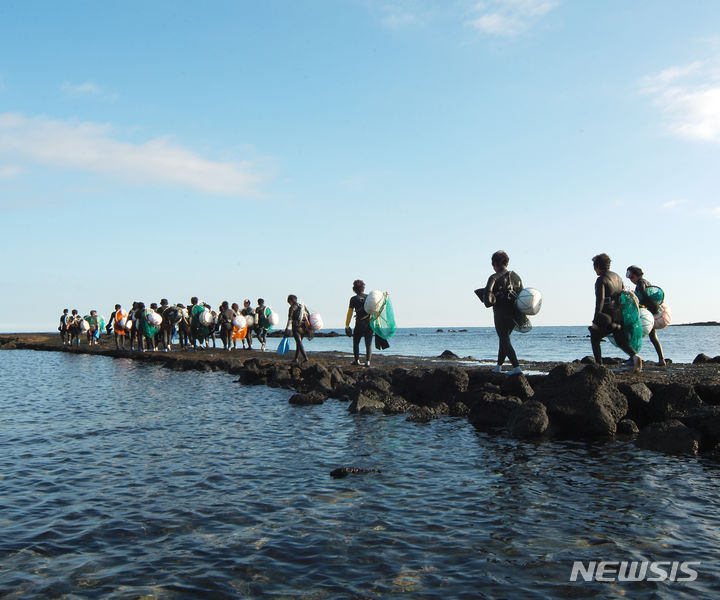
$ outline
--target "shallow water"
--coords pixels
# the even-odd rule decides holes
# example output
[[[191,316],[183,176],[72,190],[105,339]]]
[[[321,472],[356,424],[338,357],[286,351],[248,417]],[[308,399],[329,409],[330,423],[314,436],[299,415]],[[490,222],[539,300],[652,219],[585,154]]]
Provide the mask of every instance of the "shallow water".
[[[9,598],[603,598],[705,598],[719,595],[718,467],[700,459],[674,458],[639,450],[630,443],[523,442],[476,432],[464,419],[440,419],[427,424],[408,423],[403,416],[349,415],[346,404],[332,400],[319,407],[289,406],[290,391],[240,385],[224,373],[177,372],[124,359],[47,352],[13,351],[0,353],[0,456],[4,465],[0,495],[0,595]],[[568,583],[574,560],[700,561],[695,582]],[[332,479],[328,472],[340,466],[375,468],[383,472]]]

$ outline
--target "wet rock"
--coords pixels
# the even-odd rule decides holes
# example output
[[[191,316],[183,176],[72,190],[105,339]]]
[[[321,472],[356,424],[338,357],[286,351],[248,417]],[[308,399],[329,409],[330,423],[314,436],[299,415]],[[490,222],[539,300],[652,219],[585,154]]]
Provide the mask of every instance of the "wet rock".
[[[649,403],[648,413],[651,421],[656,422],[664,421],[673,418],[677,418],[697,409],[702,405],[702,401],[695,391],[693,385],[681,384],[671,384],[667,385],[653,386],[653,393]]]
[[[528,381],[527,377],[523,374],[507,376],[500,387],[502,395],[509,396],[514,396],[519,398],[524,401],[530,398],[534,395],[533,389]]]
[[[367,469],[352,467],[340,467],[330,472],[330,476],[336,478],[341,478],[345,477],[350,474],[363,474],[378,473],[382,473],[382,471],[374,469]]]
[[[458,360],[461,358],[450,350],[446,350],[441,353],[438,358],[440,359],[447,360]]]
[[[636,435],[639,431],[638,425],[632,419],[626,418],[620,421],[617,426],[617,435],[625,435],[627,436]]]
[[[482,430],[486,430],[505,426],[513,412],[522,405],[522,401],[518,398],[510,397],[506,397],[499,394],[487,393],[475,401],[470,411],[468,417],[468,421],[476,428]]]
[[[410,411],[410,405],[407,400],[400,396],[392,395],[385,400],[385,406],[383,410],[384,414],[402,414],[406,413]]]
[[[441,367],[430,371],[415,369],[409,371],[402,369],[394,370],[392,376],[392,386],[394,393],[402,396],[412,403],[420,405],[429,405],[441,402],[451,402],[460,394],[467,390],[469,378],[465,370],[455,367]]]
[[[696,392],[704,404],[711,405],[720,405],[720,386],[711,384],[696,384],[694,387]]]
[[[327,398],[325,394],[317,390],[306,393],[299,393],[295,394],[289,399],[289,403],[295,405],[319,405],[324,403]]]
[[[650,401],[652,396],[652,392],[648,386],[640,382],[635,383],[622,383],[618,385],[618,390],[626,397],[628,404],[628,416],[634,421],[642,426],[646,425],[652,421],[650,410]]]
[[[467,417],[470,411],[469,407],[462,401],[457,401],[449,406],[449,415],[455,417]]]
[[[510,434],[516,437],[526,438],[542,436],[547,430],[549,423],[546,407],[541,403],[535,400],[528,400],[514,410],[511,414],[508,421],[508,427]]]
[[[356,399],[352,401],[348,409],[349,412],[357,414],[369,414],[381,411],[383,411],[385,407],[385,402],[376,396],[367,394],[363,392],[358,394]]]
[[[321,364],[314,363],[302,369],[303,388],[306,390],[319,390],[329,394],[333,389],[331,371]]]
[[[689,455],[698,455],[700,434],[689,428],[677,419],[672,419],[658,423],[652,423],[641,430],[635,443],[641,448],[670,454]]]
[[[409,410],[409,415],[406,419],[406,421],[411,422],[426,423],[438,417],[437,416],[431,407],[427,406],[410,405]]]
[[[704,353],[699,353],[694,359],[692,363],[693,364],[703,364],[712,362],[712,358]]]
[[[614,375],[609,369],[593,364],[588,364],[579,373],[567,369],[568,365],[561,365],[552,370],[543,384],[536,390],[534,398],[545,404],[551,423],[559,435],[571,437],[594,437],[611,436],[616,433],[618,422],[627,414],[628,404],[626,398],[617,388]]]
[[[688,427],[701,434],[701,449],[706,450],[710,450],[720,443],[720,406],[703,406],[693,411],[691,411],[687,414],[677,418]]]

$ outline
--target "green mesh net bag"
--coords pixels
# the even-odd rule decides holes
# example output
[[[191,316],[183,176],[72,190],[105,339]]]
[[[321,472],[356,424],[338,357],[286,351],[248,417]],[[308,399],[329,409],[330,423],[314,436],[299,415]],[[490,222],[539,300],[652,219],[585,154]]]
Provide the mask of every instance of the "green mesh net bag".
[[[622,333],[625,335],[630,346],[635,352],[639,352],[642,346],[642,339],[643,335],[642,326],[637,298],[635,294],[626,290],[620,293],[619,302],[621,308],[622,320]],[[617,346],[613,335],[610,335],[608,339]]]
[[[658,305],[664,303],[664,291],[660,287],[656,286],[649,286],[645,288],[645,295],[649,298],[657,303]]]
[[[387,292],[383,294],[383,299],[379,306],[377,312],[370,315],[370,325],[374,333],[385,340],[389,340],[394,334],[397,329],[392,304]]]

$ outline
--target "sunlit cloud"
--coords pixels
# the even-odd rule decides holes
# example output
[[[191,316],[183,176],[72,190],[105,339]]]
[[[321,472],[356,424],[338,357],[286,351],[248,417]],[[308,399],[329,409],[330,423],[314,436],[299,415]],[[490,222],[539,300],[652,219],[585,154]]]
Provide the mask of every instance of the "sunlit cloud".
[[[483,0],[475,4],[471,10],[467,22],[472,27],[484,34],[502,37],[513,37],[521,34],[528,30],[537,20],[559,6],[559,2],[555,0]]]
[[[140,143],[121,141],[110,125],[99,123],[55,120],[44,117],[28,117],[15,113],[0,114],[0,159],[4,154],[15,162],[81,170],[114,175],[131,184],[152,183],[183,186],[208,193],[230,195],[253,195],[256,187],[263,179],[247,161],[225,162],[210,160],[174,142],[168,137],[153,138]]]
[[[642,82],[642,88],[645,93],[653,97],[655,104],[661,108],[665,118],[664,124],[671,133],[685,139],[720,143],[720,60],[715,59],[706,61],[698,61],[685,65],[668,68],[655,75],[644,78]]]
[[[670,210],[678,208],[687,204],[687,199],[674,199],[665,202],[660,205],[664,209]]]
[[[73,84],[65,80],[61,86],[61,88],[66,94],[76,96],[97,96],[101,94],[101,90],[99,86],[90,81],[78,84]]]

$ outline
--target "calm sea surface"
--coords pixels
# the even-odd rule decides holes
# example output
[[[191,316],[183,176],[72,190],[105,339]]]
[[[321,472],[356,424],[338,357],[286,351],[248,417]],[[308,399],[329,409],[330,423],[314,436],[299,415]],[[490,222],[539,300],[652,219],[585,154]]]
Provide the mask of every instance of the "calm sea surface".
[[[629,443],[523,442],[476,432],[464,419],[440,419],[427,424],[408,423],[403,416],[349,415],[346,403],[330,400],[320,407],[289,406],[290,391],[242,386],[224,373],[176,372],[123,359],[49,352],[9,351],[0,354],[0,598],[363,598],[634,598],[696,599],[720,597],[718,490],[720,467],[701,459],[675,458],[640,450]],[[573,561],[694,561],[699,576],[695,582],[569,583]],[[375,468],[383,472],[332,480],[328,472],[340,466]]]
[[[470,356],[483,363],[494,364],[497,354],[497,337],[494,328],[484,327],[469,328],[437,328],[399,329],[390,342],[390,348],[377,354],[394,354],[429,357],[438,356],[445,350],[450,350],[460,357]],[[556,327],[535,327],[528,333],[512,333],[512,342],[521,361],[570,361],[592,355],[588,330],[586,326]],[[676,362],[690,363],[700,352],[714,357],[720,354],[720,326],[672,326],[658,332],[665,356]],[[336,350],[352,353],[352,341],[344,335],[336,338],[316,338],[305,343],[307,350]],[[644,360],[657,361],[657,355],[650,341],[645,338],[640,353]],[[605,340],[603,344],[603,355],[609,357],[627,357],[622,352]],[[279,339],[270,339],[268,348],[276,349]]]

